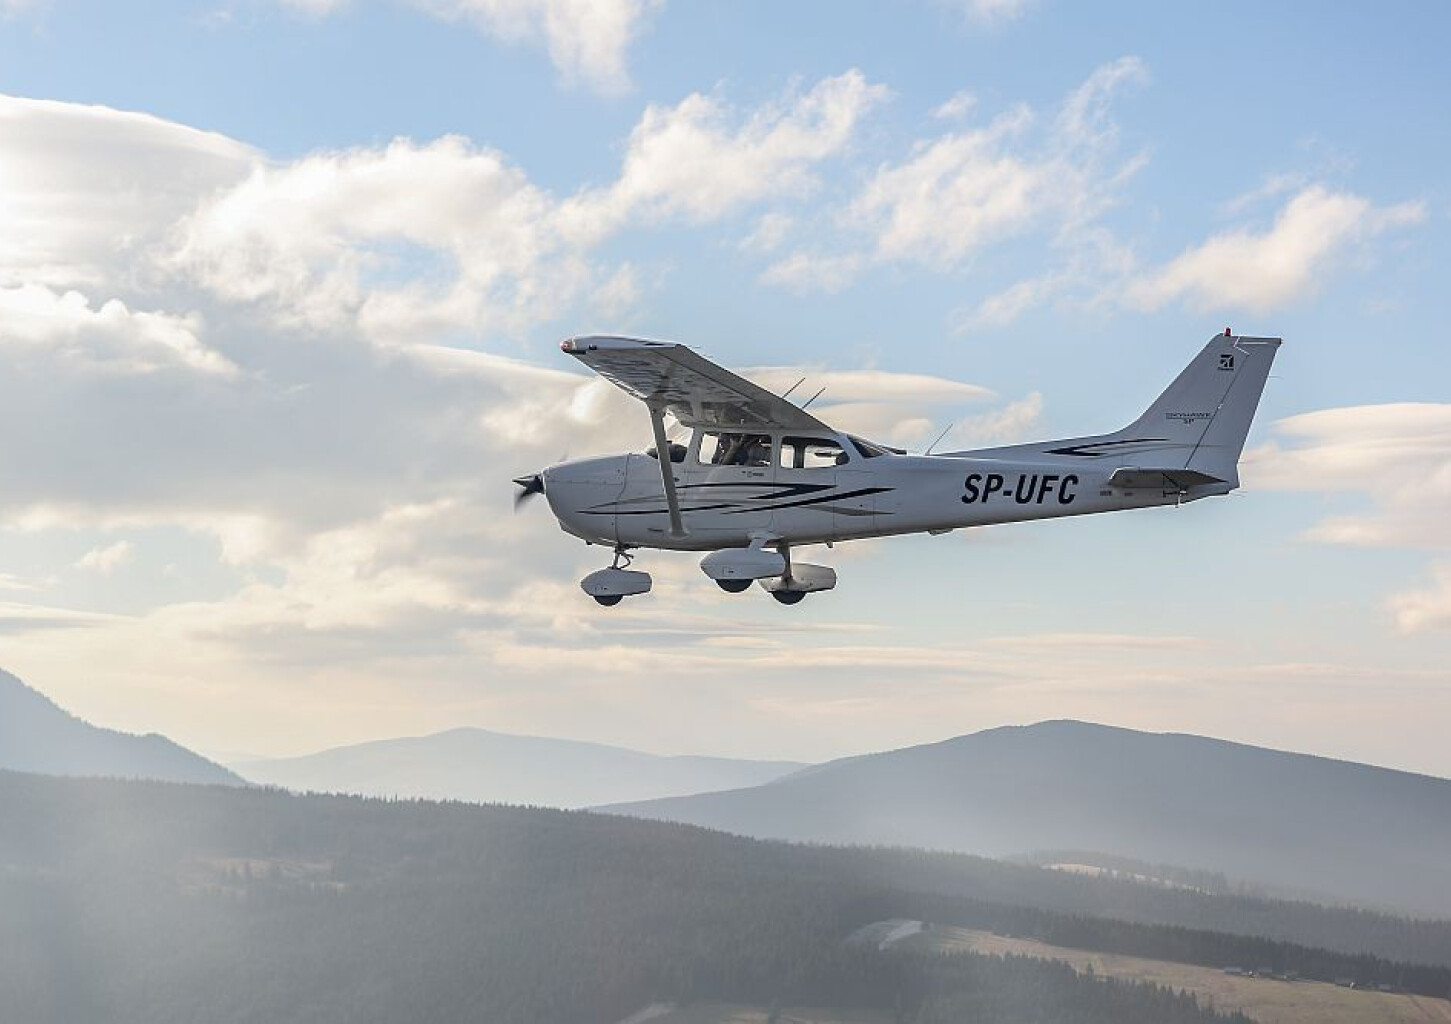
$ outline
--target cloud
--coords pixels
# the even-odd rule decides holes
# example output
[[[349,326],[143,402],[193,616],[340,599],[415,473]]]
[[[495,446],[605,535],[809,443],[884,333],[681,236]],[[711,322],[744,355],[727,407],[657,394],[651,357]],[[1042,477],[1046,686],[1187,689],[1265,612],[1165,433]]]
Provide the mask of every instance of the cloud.
[[[1272,441],[1250,452],[1243,469],[1247,487],[1270,490],[1354,494],[1370,507],[1358,511],[1329,516],[1310,526],[1304,537],[1321,543],[1410,548],[1443,551],[1451,547],[1451,525],[1443,511],[1451,505],[1451,403],[1398,403],[1381,405],[1334,408],[1291,417],[1274,424]],[[1400,629],[1407,632],[1451,623],[1451,577],[1444,562],[1432,566],[1432,586],[1393,596],[1388,603]]]
[[[776,210],[762,215],[751,232],[739,242],[739,247],[745,251],[764,253],[777,249],[793,227],[794,219],[789,215]]]
[[[976,95],[970,91],[962,90],[952,96],[933,111],[933,117],[944,120],[955,120],[963,118],[977,106],[978,102]]]
[[[1101,67],[1066,97],[1054,115],[1046,119],[1024,104],[1011,108],[981,127],[967,128],[917,142],[907,159],[879,167],[836,216],[843,238],[828,250],[798,250],[778,260],[763,273],[761,280],[799,290],[839,290],[864,268],[884,264],[920,264],[940,272],[953,270],[989,246],[1038,232],[1058,240],[1090,222],[1111,203],[1114,192],[1139,164],[1139,160],[1116,161],[1117,131],[1108,114],[1112,95],[1147,78],[1141,62],[1130,56]],[[967,102],[957,96],[938,112],[958,117],[966,112]]]
[[[1410,591],[1392,596],[1389,605],[1400,630],[1407,634],[1430,628],[1451,629],[1451,563],[1442,562],[1432,566],[1432,582],[1429,587]]]
[[[1291,417],[1275,423],[1271,442],[1251,451],[1244,467],[1247,486],[1269,490],[1363,493],[1371,507],[1365,511],[1326,518],[1311,527],[1306,537],[1321,542],[1377,546],[1439,548],[1451,546],[1451,524],[1442,513],[1451,503],[1451,403],[1396,403],[1392,404],[1334,408]]]
[[[441,20],[470,23],[482,34],[511,45],[543,45],[566,84],[582,84],[599,93],[610,95],[626,92],[630,85],[627,63],[628,49],[662,5],[664,0],[408,0],[412,6]],[[284,7],[314,18],[327,17],[351,5],[351,0],[276,0]]]
[[[339,11],[348,6],[351,0],[277,0],[282,6],[294,10],[311,17],[324,17]]]
[[[229,376],[240,372],[233,362],[200,342],[201,321],[199,316],[129,310],[119,299],[111,299],[95,310],[85,296],[74,290],[61,294],[37,283],[10,288],[0,287],[0,348],[10,348],[23,358],[39,349],[73,364],[131,373],[147,373],[174,366],[205,374]]]
[[[566,205],[563,213],[583,237],[608,232],[629,216],[640,215],[656,219],[676,217],[695,224],[717,219],[752,203],[774,197],[803,194],[815,186],[812,167],[846,148],[865,114],[887,97],[886,87],[869,83],[856,69],[823,79],[804,92],[793,89],[742,118],[716,96],[694,93],[672,107],[649,106],[631,134],[619,179],[608,188],[589,190]]]
[[[563,241],[551,225],[552,200],[499,152],[448,135],[425,145],[401,138],[384,147],[315,154],[278,167],[258,161],[244,181],[205,200],[176,228],[169,266],[231,302],[264,302],[285,321],[324,330],[354,322],[373,338],[392,340],[493,321],[527,323],[536,318],[527,311],[547,291],[557,301],[579,293],[589,272],[562,251]]]
[[[1030,5],[1031,0],[959,0],[960,6],[969,21],[983,25],[992,25],[1014,20],[1022,16]]]
[[[97,573],[101,575],[108,575],[121,566],[131,561],[134,553],[133,547],[129,541],[122,540],[105,547],[92,548],[75,563],[76,568]]]
[[[484,33],[509,43],[543,41],[556,68],[568,82],[579,81],[603,93],[620,93],[630,86],[625,62],[629,46],[642,31],[650,16],[663,4],[649,0],[414,0],[417,6],[441,18],[470,21]]]
[[[0,281],[0,285],[42,284],[57,288],[93,286],[103,281],[114,287],[133,281],[149,246],[206,193],[245,175],[256,155],[251,148],[227,138],[143,114],[123,112],[105,107],[0,96]]]
[[[1418,223],[1426,217],[1423,203],[1411,202],[1379,207],[1360,196],[1315,185],[1302,189],[1285,204],[1267,230],[1257,232],[1246,227],[1219,234],[1187,250],[1162,267],[1144,272],[1126,288],[1125,303],[1137,309],[1154,310],[1179,299],[1196,309],[1234,308],[1261,311],[1282,307],[1314,292],[1336,261],[1347,250],[1387,230]]]
[[[584,301],[617,312],[639,294],[634,270],[600,266],[592,256],[598,246],[623,228],[676,219],[696,224],[722,219],[761,201],[810,189],[815,165],[839,153],[883,91],[852,70],[743,114],[717,98],[695,93],[672,107],[650,105],[631,134],[617,181],[561,198],[539,187],[501,152],[452,135],[425,144],[398,138],[386,146],[317,153],[283,165],[256,159],[241,182],[208,195],[173,231],[166,266],[231,303],[258,303],[283,323],[322,331],[354,325],[371,339],[391,344],[452,331],[519,333]]]

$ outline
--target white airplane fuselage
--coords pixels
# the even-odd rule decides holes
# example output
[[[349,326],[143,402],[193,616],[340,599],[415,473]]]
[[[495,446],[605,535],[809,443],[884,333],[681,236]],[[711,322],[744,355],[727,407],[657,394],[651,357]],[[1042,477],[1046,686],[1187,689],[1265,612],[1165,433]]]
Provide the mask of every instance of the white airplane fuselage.
[[[563,463],[543,470],[545,496],[564,530],[593,544],[678,550],[707,550],[748,545],[765,536],[790,545],[814,544],[1168,505],[1230,492],[1231,484],[1215,483],[1178,488],[1113,486],[1109,479],[1120,464],[1114,460],[1042,455],[1032,460],[992,457],[991,452],[948,455],[860,454],[847,437],[835,438],[850,455],[841,465],[798,469],[780,465],[724,466],[700,464],[697,442],[691,445],[684,460],[672,464],[685,533],[673,535],[657,459],[648,453],[611,456]]]
[[[933,455],[910,455],[838,431],[808,412],[674,343],[596,335],[567,339],[561,348],[645,404],[655,445],[649,452],[576,460],[517,478],[520,501],[543,492],[563,531],[614,550],[614,562],[580,581],[584,591],[604,606],[651,590],[649,573],[629,567],[634,549],[706,551],[700,570],[727,592],[740,593],[756,582],[784,605],[837,586],[836,570],[799,561],[792,550],[807,545],[1172,505],[1229,493],[1239,485],[1238,461],[1281,339],[1239,336],[1228,331],[1211,339],[1147,409],[1124,428],[1108,433]],[[665,414],[693,432],[685,445],[668,441]]]

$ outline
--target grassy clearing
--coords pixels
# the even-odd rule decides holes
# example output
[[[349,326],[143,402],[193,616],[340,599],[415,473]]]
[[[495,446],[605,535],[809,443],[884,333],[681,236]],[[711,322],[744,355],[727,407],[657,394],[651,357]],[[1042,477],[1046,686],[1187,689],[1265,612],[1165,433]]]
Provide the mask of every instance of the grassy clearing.
[[[973,952],[998,955],[1015,954],[1064,961],[1082,973],[1091,969],[1097,975],[1137,980],[1194,993],[1202,1004],[1209,1003],[1221,1010],[1238,1010],[1265,1024],[1451,1024],[1451,1001],[1426,997],[1352,990],[1317,982],[1289,982],[1226,975],[1217,969],[1058,947],[1026,939],[1008,938],[981,931],[939,926],[900,941],[896,948],[937,952]]]
[[[649,1024],[767,1024],[769,1013],[768,1009],[731,1005],[703,1004],[677,1009],[653,1020]],[[846,1010],[792,1007],[782,1010],[777,1019],[780,1024],[890,1024],[890,1017],[877,1012],[862,1010]]]

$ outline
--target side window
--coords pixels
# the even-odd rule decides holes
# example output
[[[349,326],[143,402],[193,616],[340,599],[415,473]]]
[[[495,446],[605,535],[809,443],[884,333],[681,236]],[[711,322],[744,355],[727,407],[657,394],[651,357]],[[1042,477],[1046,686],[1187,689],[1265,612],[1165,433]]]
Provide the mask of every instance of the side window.
[[[781,444],[779,465],[783,468],[808,469],[832,467],[846,463],[850,458],[838,441],[813,438],[784,437]]]
[[[772,443],[770,435],[735,432],[705,431],[702,435],[699,450],[699,459],[702,464],[717,466],[733,466],[764,467],[770,465]]]

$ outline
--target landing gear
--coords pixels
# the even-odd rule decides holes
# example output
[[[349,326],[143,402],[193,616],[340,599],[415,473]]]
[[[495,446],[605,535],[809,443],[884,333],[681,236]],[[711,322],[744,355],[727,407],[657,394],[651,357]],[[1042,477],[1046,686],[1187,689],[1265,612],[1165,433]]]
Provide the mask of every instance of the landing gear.
[[[748,578],[746,579],[718,579],[715,581],[720,588],[729,593],[741,593],[748,589],[754,581]]]
[[[778,545],[778,550],[785,561],[785,571],[780,577],[759,580],[760,585],[769,592],[776,601],[785,605],[796,605],[809,593],[829,590],[835,587],[837,580],[835,571],[828,567],[792,561],[789,548],[785,543]]]
[[[649,573],[627,569],[633,558],[622,544],[615,548],[614,557],[611,567],[591,573],[581,581],[581,588],[601,606],[610,607],[619,604],[623,597],[648,593],[653,585]]]

